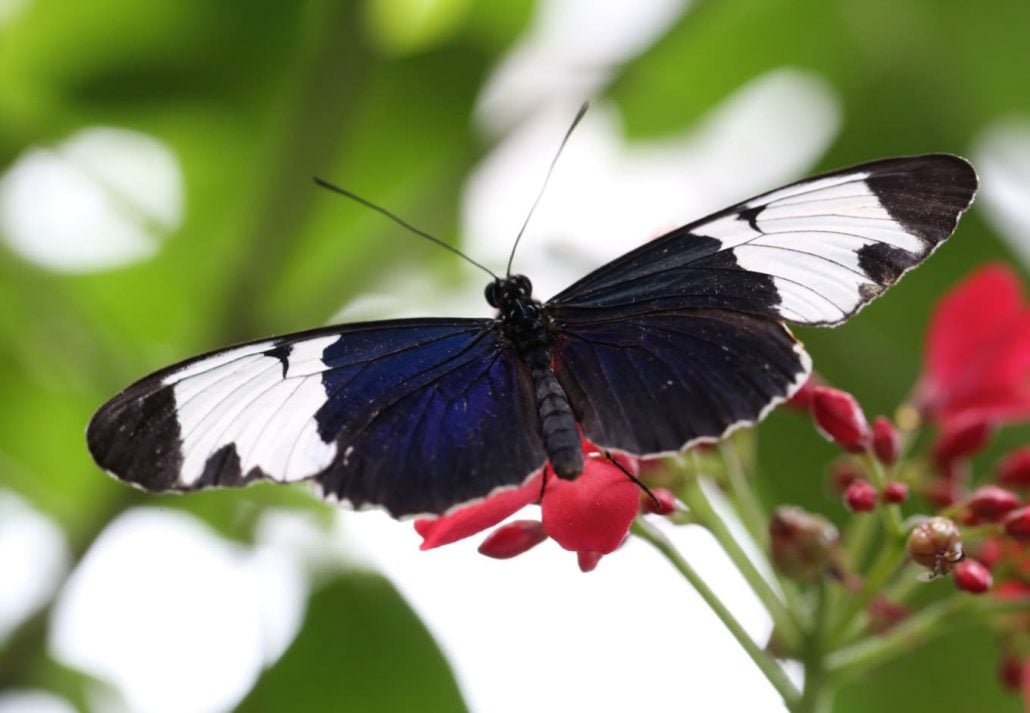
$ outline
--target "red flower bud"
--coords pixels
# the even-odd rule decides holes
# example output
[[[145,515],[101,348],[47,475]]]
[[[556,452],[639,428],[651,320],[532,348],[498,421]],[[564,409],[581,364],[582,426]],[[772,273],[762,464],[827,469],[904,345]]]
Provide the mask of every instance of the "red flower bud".
[[[998,482],[1007,485],[1017,487],[1030,487],[1030,445],[1014,450],[1007,455],[998,466]]]
[[[963,591],[975,594],[982,594],[991,588],[993,581],[990,571],[977,560],[968,559],[955,565],[953,573],[953,578],[957,588]]]
[[[870,429],[860,406],[851,394],[831,387],[814,387],[812,395],[811,410],[818,429],[828,438],[845,450],[856,453],[866,451],[870,442]]]
[[[812,400],[813,391],[816,387],[821,386],[825,383],[818,375],[813,372],[808,379],[792,397],[788,399],[785,405],[792,408],[803,411],[809,411]]]
[[[975,491],[970,497],[967,506],[978,519],[993,522],[997,521],[1020,505],[1020,499],[1012,492],[996,486],[983,486]]]
[[[935,576],[947,573],[953,565],[961,561],[964,556],[959,529],[952,520],[942,517],[934,517],[915,526],[909,536],[906,548],[911,559],[922,566],[930,569]]]
[[[894,464],[900,455],[901,445],[900,435],[891,421],[883,416],[878,416],[874,421],[872,431],[872,443],[874,452],[878,460],[885,465],[889,466]]]
[[[1017,691],[1021,688],[1022,674],[1022,663],[1016,657],[1011,654],[1006,654],[1000,663],[998,674],[1001,681],[1004,687],[1013,691]]]
[[[842,494],[853,482],[864,477],[864,472],[861,466],[850,457],[842,457],[833,463],[830,470],[830,483],[833,489]]]
[[[886,633],[910,615],[909,609],[902,605],[892,601],[883,596],[878,596],[867,606],[867,613],[869,617],[869,627],[872,632],[878,634]]]
[[[586,551],[577,552],[578,566],[582,572],[587,573],[593,571],[603,556],[603,553]]]
[[[946,463],[961,458],[971,456],[983,449],[986,445],[991,435],[992,430],[987,422],[980,420],[965,420],[947,423],[939,434],[933,448],[934,457],[938,463]]]
[[[908,486],[898,481],[894,481],[887,484],[883,492],[883,500],[888,503],[899,504],[907,500],[909,493]]]
[[[854,512],[868,512],[875,508],[877,500],[877,493],[874,487],[866,480],[858,480],[849,485],[844,494],[844,500],[847,507]]]
[[[649,514],[669,515],[675,512],[677,508],[677,500],[674,494],[666,488],[652,488],[649,495],[646,491],[641,493],[641,512]]]
[[[494,530],[481,544],[478,549],[479,553],[497,559],[508,559],[523,553],[545,540],[547,536],[540,522],[531,520],[519,520],[504,525]]]
[[[1024,541],[1030,540],[1030,507],[1024,507],[1011,511],[1004,519],[1003,523],[1006,534],[1017,540]]]
[[[980,545],[977,554],[977,559],[983,564],[990,569],[994,568],[1004,555],[1004,545],[1000,538],[994,537],[984,540]]]

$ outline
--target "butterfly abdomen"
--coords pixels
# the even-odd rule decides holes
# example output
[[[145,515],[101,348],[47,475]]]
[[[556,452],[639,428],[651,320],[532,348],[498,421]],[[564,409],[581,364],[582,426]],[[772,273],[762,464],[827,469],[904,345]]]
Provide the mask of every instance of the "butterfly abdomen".
[[[584,466],[577,423],[566,394],[552,370],[550,351],[545,347],[538,347],[525,353],[522,358],[529,368],[533,380],[541,432],[545,449],[554,472],[561,478],[573,479],[581,473]]]
[[[552,338],[543,306],[531,296],[531,284],[525,276],[515,275],[491,283],[486,292],[488,302],[499,310],[499,317],[506,335],[524,365],[529,369],[533,384],[540,431],[546,454],[556,475],[565,479],[575,479],[582,471],[584,465],[577,422],[565,391],[553,371],[551,346]]]

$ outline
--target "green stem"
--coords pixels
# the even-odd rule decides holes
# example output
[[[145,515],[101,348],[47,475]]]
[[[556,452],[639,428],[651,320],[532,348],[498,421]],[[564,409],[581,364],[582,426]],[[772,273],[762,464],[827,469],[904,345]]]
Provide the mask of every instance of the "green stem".
[[[871,568],[860,590],[846,602],[842,615],[838,618],[830,636],[828,650],[832,650],[841,644],[850,630],[852,623],[856,616],[863,612],[878,594],[882,592],[887,581],[902,563],[905,557],[905,550],[897,543],[887,543],[880,556]]]
[[[889,537],[899,541],[905,538],[906,532],[903,526],[900,506],[895,503],[884,503],[881,507],[885,528]],[[871,453],[866,453],[863,457],[865,464],[865,468],[877,490],[882,494],[887,484],[887,478],[881,463]]]
[[[741,520],[752,538],[759,547],[765,549],[768,545],[767,518],[755,495],[754,489],[749,481],[741,460],[737,445],[732,439],[721,443],[720,449],[725,465],[726,473],[731,493],[737,504]]]
[[[800,699],[800,694],[774,659],[759,647],[751,638],[718,597],[659,529],[639,516],[632,526],[632,532],[655,547],[685,578],[722,622],[782,697],[787,705],[793,709]]]
[[[791,651],[797,651],[801,641],[801,630],[791,612],[744,551],[702,490],[698,477],[691,477],[680,492],[684,502],[694,515],[698,523],[707,529],[718,542],[764,606],[773,620],[776,633],[785,646]]]
[[[854,644],[829,655],[825,662],[827,672],[837,681],[853,678],[871,669],[912,650],[934,637],[944,634],[962,623],[953,621],[955,617],[976,607],[976,601],[971,595],[957,594],[947,599],[929,606],[883,635],[865,638]]]

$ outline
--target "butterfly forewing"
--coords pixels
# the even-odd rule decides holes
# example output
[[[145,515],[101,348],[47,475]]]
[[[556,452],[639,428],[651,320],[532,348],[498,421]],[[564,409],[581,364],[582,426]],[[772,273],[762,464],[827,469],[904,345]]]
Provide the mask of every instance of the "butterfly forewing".
[[[757,197],[690,224],[646,244],[591,273],[552,299],[549,304],[562,310],[563,316],[621,313],[653,309],[714,308],[748,312],[803,324],[831,326],[841,323],[928,256],[953,232],[960,216],[972,201],[977,185],[976,174],[966,160],[950,155],[934,155],[880,160],[801,181]]]
[[[978,181],[967,161],[947,154],[878,161],[808,179],[770,192],[673,231],[601,267],[553,298],[546,307],[557,331],[555,368],[587,437],[602,446],[641,455],[675,452],[699,440],[714,440],[737,427],[754,423],[801,386],[810,370],[810,359],[780,320],[831,327],[847,319],[922,260],[952,233],[960,216],[972,200]]]
[[[441,512],[457,504],[486,496],[496,488],[520,484],[546,460],[533,418],[532,385],[490,320],[432,320],[426,319],[350,325],[255,342],[206,355],[165,370],[136,383],[102,408],[93,419],[86,435],[96,462],[118,477],[150,490],[191,490],[208,486],[234,486],[262,477],[282,482],[316,479],[325,495],[357,506],[380,505],[397,515]]]

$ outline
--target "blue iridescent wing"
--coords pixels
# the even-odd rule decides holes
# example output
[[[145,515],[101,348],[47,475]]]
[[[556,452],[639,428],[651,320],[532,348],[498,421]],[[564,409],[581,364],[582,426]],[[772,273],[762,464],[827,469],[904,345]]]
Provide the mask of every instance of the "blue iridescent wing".
[[[146,489],[187,491],[210,486],[236,486],[261,478],[284,482],[314,480],[326,496],[358,506],[381,505],[396,516],[439,512],[485,496],[499,487],[519,485],[546,461],[536,424],[531,379],[502,339],[493,320],[419,319],[344,325],[245,344],[192,359],[142,379],[106,404],[92,419],[86,436],[95,461],[115,476]]]
[[[846,320],[934,251],[951,234],[976,193],[977,177],[971,166],[959,157],[939,154],[877,161],[810,178],[762,195],[677,229],[599,268],[553,298],[545,305],[558,335],[555,350],[556,371],[587,436],[600,445],[637,454],[671,453],[700,440],[712,440],[739,426],[754,423],[801,385],[810,370],[810,360],[781,321],[830,327]]]

